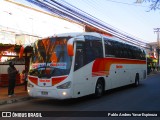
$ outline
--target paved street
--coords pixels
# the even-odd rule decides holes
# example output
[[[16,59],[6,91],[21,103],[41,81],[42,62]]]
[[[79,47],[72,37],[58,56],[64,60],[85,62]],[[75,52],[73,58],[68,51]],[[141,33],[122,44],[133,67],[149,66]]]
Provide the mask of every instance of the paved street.
[[[97,111],[111,111],[130,112],[128,111],[135,112],[139,111],[146,112],[144,111],[151,112],[160,112],[160,74],[159,74],[148,77],[148,79],[142,82],[141,83],[139,87],[137,87],[129,86],[118,89],[113,90],[106,92],[106,93],[103,97],[99,99],[95,99],[91,96],[89,96],[81,98],[69,100],[58,100],[38,99],[34,99],[27,101],[11,104],[4,105],[0,106],[0,110],[3,111],[57,111],[96,111],[92,113],[94,114]],[[118,118],[114,116],[114,119],[122,119],[123,117]],[[147,117],[138,117],[142,119],[146,118]],[[155,117],[151,119],[159,119]],[[59,119],[61,117],[59,117],[55,119]],[[129,119],[134,119],[133,117]],[[70,119],[68,118],[63,118],[66,119]],[[97,117],[94,119],[98,119]]]

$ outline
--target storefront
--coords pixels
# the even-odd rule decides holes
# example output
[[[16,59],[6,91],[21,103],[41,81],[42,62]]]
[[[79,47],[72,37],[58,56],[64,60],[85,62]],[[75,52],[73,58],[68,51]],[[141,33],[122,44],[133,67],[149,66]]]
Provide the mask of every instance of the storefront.
[[[19,72],[19,74],[17,74],[16,79],[16,85],[21,84],[20,81],[20,73],[24,70],[28,71],[30,53],[32,52],[32,47],[27,47],[25,50],[24,54],[22,58],[19,58],[19,53],[21,45],[14,45],[4,44],[0,44],[0,87],[4,86],[8,86],[8,77],[7,70],[9,66],[9,62],[12,61],[15,65],[16,68]]]
[[[151,56],[148,56],[147,59],[147,68],[148,74],[153,71],[155,71],[159,70],[158,63],[158,59],[155,58]]]

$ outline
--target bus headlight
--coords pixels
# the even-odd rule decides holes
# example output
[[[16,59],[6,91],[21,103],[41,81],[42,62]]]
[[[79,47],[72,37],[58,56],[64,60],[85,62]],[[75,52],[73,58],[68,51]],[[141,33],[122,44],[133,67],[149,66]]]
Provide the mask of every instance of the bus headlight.
[[[65,96],[68,94],[65,92],[62,93],[64,97]]]
[[[30,90],[26,90],[28,91],[29,94],[30,92]]]
[[[71,81],[69,81],[61,85],[57,86],[57,89],[67,89],[71,87]]]

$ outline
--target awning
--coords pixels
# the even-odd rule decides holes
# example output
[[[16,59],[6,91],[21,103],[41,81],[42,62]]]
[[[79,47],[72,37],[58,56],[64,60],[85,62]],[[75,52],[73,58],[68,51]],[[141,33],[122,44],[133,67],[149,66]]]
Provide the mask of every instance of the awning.
[[[0,46],[0,52],[5,51],[14,51],[15,45],[9,45],[3,44],[1,45]]]

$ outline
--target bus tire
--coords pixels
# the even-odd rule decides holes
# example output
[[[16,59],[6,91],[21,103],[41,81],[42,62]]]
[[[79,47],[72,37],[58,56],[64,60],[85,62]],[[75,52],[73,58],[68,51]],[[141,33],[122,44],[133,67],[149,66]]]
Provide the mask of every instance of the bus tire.
[[[104,85],[102,80],[98,80],[96,84],[95,91],[95,97],[98,98],[102,96],[104,92]]]
[[[136,87],[139,86],[140,82],[139,84],[139,74],[136,74],[134,86]]]

